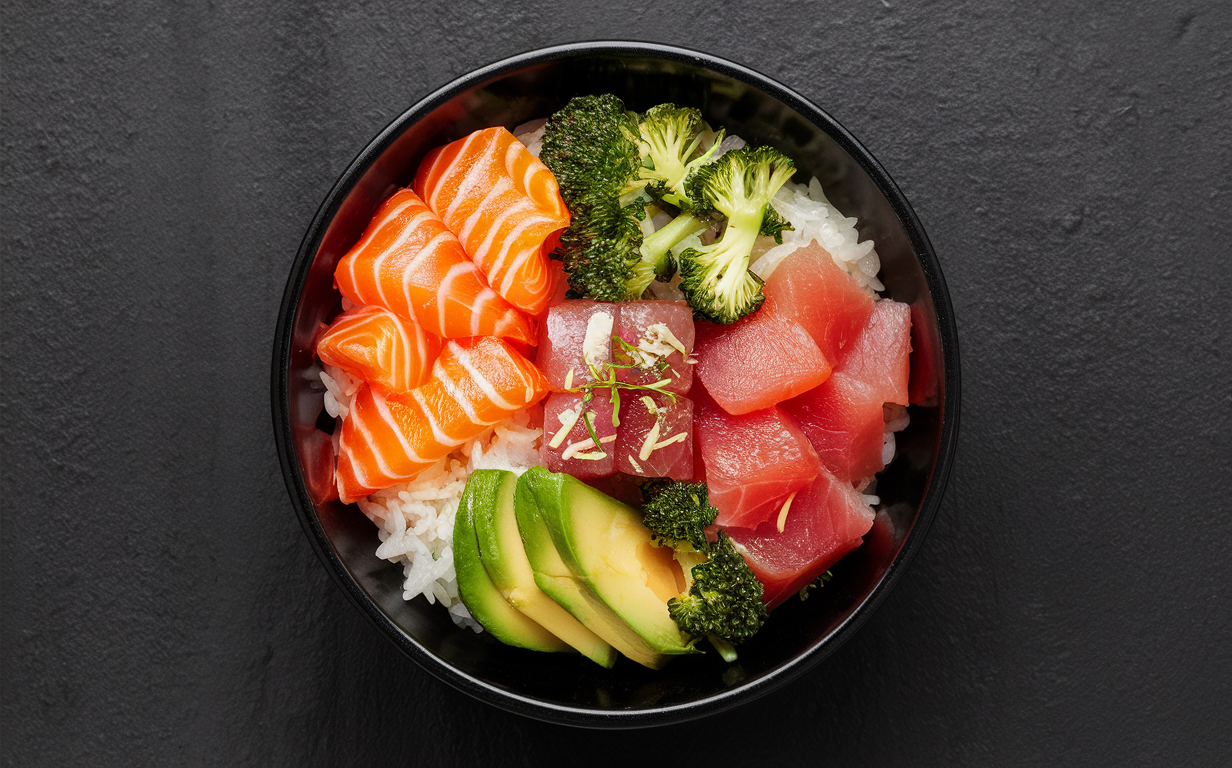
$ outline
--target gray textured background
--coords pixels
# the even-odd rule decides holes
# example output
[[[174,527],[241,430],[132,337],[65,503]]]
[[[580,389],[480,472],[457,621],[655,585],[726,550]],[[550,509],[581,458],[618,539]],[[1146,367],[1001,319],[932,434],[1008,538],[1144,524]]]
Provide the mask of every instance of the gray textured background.
[[[75,4],[4,2],[0,30],[3,481],[0,745],[6,765],[552,764],[564,756],[601,763],[913,765],[1227,765],[1232,721],[1229,328],[1232,15],[1227,2],[985,4],[866,0],[841,4],[625,3],[613,12],[517,3],[162,3],[96,1]],[[548,43],[619,37],[691,45],[764,71],[821,105],[864,142],[906,192],[934,243],[952,292],[963,351],[963,417],[958,458],[941,513],[910,572],[860,633],[811,674],[749,707],[677,729],[600,734],[511,717],[451,690],[405,659],[354,610],[318,563],[292,512],[274,453],[268,398],[269,361],[277,306],[299,237],[338,173],[381,127],[427,91],[481,64]]]

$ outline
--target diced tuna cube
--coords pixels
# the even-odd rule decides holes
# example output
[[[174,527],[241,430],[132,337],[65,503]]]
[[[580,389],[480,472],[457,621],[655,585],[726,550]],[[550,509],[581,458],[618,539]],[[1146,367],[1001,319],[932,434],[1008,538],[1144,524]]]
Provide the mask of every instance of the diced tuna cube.
[[[883,469],[882,454],[885,430],[882,401],[873,390],[845,373],[836,372],[821,386],[782,404],[782,408],[796,419],[826,469],[848,483],[857,484]]]
[[[544,434],[541,446],[541,456],[544,466],[554,472],[564,472],[579,478],[603,477],[613,473],[617,431],[612,422],[612,406],[607,390],[596,391],[590,401],[583,406],[583,395],[575,393],[551,393],[546,400],[544,407]],[[601,444],[596,446],[583,419],[588,419]],[[564,435],[559,434],[569,424],[573,424]]]
[[[843,361],[836,368],[866,385],[883,401],[908,406],[909,357],[911,349],[911,311],[909,305],[885,299],[877,302],[866,326]]]
[[[799,323],[767,312],[763,309],[750,317],[728,326],[698,322],[695,357],[698,361],[695,373],[712,398],[729,413],[738,415],[769,407],[815,387],[830,376],[831,366],[814,341]]]
[[[793,498],[780,527],[778,519],[773,519],[753,529],[730,527],[724,529],[740,550],[764,588],[764,600],[771,609],[796,593],[858,546],[873,524],[874,514],[861,495],[848,484],[818,466],[818,474],[811,484]]]
[[[785,413],[774,407],[741,416],[732,416],[703,398],[695,400],[694,431],[711,502],[719,511],[717,525],[753,528],[777,514],[788,496],[807,487],[817,476],[819,466],[816,454],[803,433]]]
[[[615,470],[623,473],[647,477],[663,477],[686,481],[692,480],[694,471],[693,403],[689,398],[677,395],[674,400],[666,395],[640,395],[636,391],[622,390],[620,399],[618,439],[616,445]]]
[[[873,300],[842,267],[835,264],[829,253],[815,242],[796,250],[783,259],[766,280],[764,288],[766,299],[763,311],[794,320],[802,325],[831,364],[837,366],[865,326],[873,309]]]
[[[671,381],[664,389],[682,394],[690,392],[693,378],[693,365],[687,362],[694,346],[695,330],[691,307],[682,302],[660,301],[637,301],[621,305],[619,329],[619,336],[633,351],[624,348],[618,344],[614,354],[618,363],[638,367],[618,369],[619,381],[640,384],[649,384],[664,379]],[[677,348],[684,347],[683,355]]]
[[[620,305],[586,300],[566,300],[549,308],[544,322],[536,362],[553,390],[560,391],[594,381],[587,361],[603,374],[605,365],[612,362],[611,339],[619,325]]]
[[[885,425],[883,403],[907,404],[911,322],[909,305],[883,299],[877,303],[866,327],[830,378],[818,387],[783,403],[782,407],[797,420],[826,468],[841,479],[856,485],[882,470]]]

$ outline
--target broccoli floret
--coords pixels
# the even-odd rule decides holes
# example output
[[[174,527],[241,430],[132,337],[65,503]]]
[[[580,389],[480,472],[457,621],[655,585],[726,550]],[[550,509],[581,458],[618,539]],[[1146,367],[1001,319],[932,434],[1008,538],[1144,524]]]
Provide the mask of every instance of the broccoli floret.
[[[705,552],[708,544],[704,529],[713,523],[719,511],[708,503],[708,489],[705,483],[667,482],[648,486],[650,497],[644,507],[644,523],[650,530],[658,545],[679,548],[680,543],[688,543],[696,552]]]
[[[775,148],[764,146],[755,148],[746,147],[728,152],[718,160],[697,169],[686,181],[686,188],[696,210],[704,214],[721,214],[728,219],[722,237],[712,245],[687,249],[680,256],[681,288],[696,316],[716,323],[729,324],[757,310],[764,300],[762,280],[748,269],[749,258],[756,239],[760,234],[773,235],[778,242],[787,224],[771,207],[770,201],[795,171],[793,162]]]
[[[694,108],[679,107],[673,104],[661,104],[648,110],[638,125],[638,142],[643,161],[640,176],[649,183],[651,194],[681,208],[691,207],[685,188],[685,181],[697,168],[710,162],[724,136],[722,130],[715,136],[709,149],[695,158],[706,128],[700,111]]]
[[[707,546],[705,562],[692,567],[692,582],[686,592],[668,601],[669,614],[682,631],[695,637],[714,635],[735,645],[755,635],[765,621],[767,613],[763,600],[763,587],[725,533],[720,530],[717,541]]]
[[[707,486],[703,483],[668,482],[649,484],[644,490],[649,497],[645,505],[644,521],[658,546],[670,546],[685,572],[687,585],[685,592],[668,600],[669,614],[681,630],[695,638],[707,637],[727,661],[735,660],[734,645],[753,636],[768,616],[763,600],[763,586],[724,532],[719,532],[716,542],[707,541],[705,528],[714,522],[718,511],[709,504]]]
[[[641,223],[646,217],[645,205],[652,200],[651,189],[662,193],[677,187],[683,195],[684,173],[693,172],[693,155],[701,138],[700,113],[667,105],[653,108],[641,122],[613,95],[577,97],[548,119],[540,158],[554,174],[572,217],[570,227],[562,234],[559,248],[553,255],[563,261],[572,289],[602,301],[620,301],[640,298],[653,280],[668,281],[676,270],[669,251],[679,241],[704,229],[704,221],[685,213],[658,232],[644,238]],[[695,137],[678,133],[695,129]],[[709,153],[696,160],[709,160]]]

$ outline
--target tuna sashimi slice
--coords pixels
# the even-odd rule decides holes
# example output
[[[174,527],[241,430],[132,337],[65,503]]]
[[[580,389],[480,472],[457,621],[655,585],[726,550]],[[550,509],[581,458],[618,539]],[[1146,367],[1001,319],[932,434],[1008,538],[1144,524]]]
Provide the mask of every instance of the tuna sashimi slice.
[[[801,324],[813,339],[827,360],[837,366],[865,326],[873,309],[873,300],[844,269],[835,264],[829,253],[814,240],[810,245],[800,248],[783,258],[766,280],[764,287],[766,298],[764,310],[784,318],[790,318]]]
[[[531,344],[537,341],[529,320],[489,287],[478,269],[467,257],[458,240],[438,217],[409,189],[401,189],[382,205],[355,246],[339,261],[334,277],[340,292],[354,303],[381,306],[404,318],[411,319],[435,335],[447,338],[497,336]]]
[[[741,416],[732,416],[703,397],[695,399],[694,430],[711,502],[719,511],[716,523],[722,526],[739,526],[753,528],[774,516],[789,496],[805,488],[816,478],[818,471],[817,457],[807,438],[785,413],[774,407]]]
[[[603,375],[607,366],[612,361],[611,337],[619,326],[622,305],[584,300],[568,300],[549,308],[543,326],[536,362],[553,390],[560,391],[594,381],[588,361]],[[586,343],[588,332],[593,336],[590,345]]]
[[[688,362],[695,344],[695,328],[691,308],[683,302],[663,301],[635,301],[621,305],[618,335],[625,345],[616,344],[615,357],[617,363],[634,367],[618,369],[618,379],[623,382],[646,385],[665,379],[671,381],[664,388],[668,391],[684,394],[691,390],[694,365]]]
[[[887,300],[878,301],[866,327],[830,378],[815,389],[783,403],[782,407],[797,420],[827,469],[841,479],[857,485],[883,469],[883,446],[885,439],[884,403],[907,404],[911,322],[909,305]]]
[[[536,367],[503,340],[493,337],[482,337],[461,342],[450,340],[444,346],[427,383],[405,393],[385,395],[371,386],[363,386],[356,394],[341,427],[336,477],[340,499],[346,504],[414,476],[484,430],[541,400],[547,393],[546,383]]]
[[[908,405],[909,358],[911,350],[911,311],[909,305],[885,299],[877,302],[867,324],[846,356],[836,369],[863,383],[883,402]]]
[[[832,366],[800,323],[767,312],[763,309],[750,317],[728,326],[702,322],[696,324],[697,337],[694,355],[697,360],[696,374],[711,397],[729,413],[739,415],[766,408],[814,388],[829,377]]]
[[[441,346],[441,340],[412,321],[406,320],[383,308],[374,306],[360,306],[337,317],[317,343],[317,354],[323,362],[341,369],[367,382],[392,392],[403,392],[426,383]]]
[[[505,128],[486,128],[428,153],[419,165],[413,188],[452,231],[495,291],[516,307],[532,315],[540,314],[550,299],[551,276],[546,255],[557,244],[557,233],[569,226],[570,217],[552,173]]]
[[[819,467],[816,479],[792,500],[780,531],[777,519],[753,529],[732,527],[724,529],[736,544],[764,587],[764,601],[773,609],[835,564],[846,554],[860,545],[862,538],[872,527],[874,514],[861,495],[848,484]]]
[[[579,478],[592,478],[603,477],[613,474],[616,451],[617,430],[612,419],[613,408],[607,390],[595,391],[592,398],[583,405],[583,394],[554,392],[546,398],[544,410],[544,435],[541,447],[541,458],[544,466],[554,472],[563,472]],[[589,421],[601,444],[596,446],[584,419]],[[569,427],[563,436],[559,433]]]
[[[620,422],[616,446],[615,469],[626,474],[648,477],[664,477],[685,481],[691,480],[694,472],[693,403],[688,397],[644,394],[627,389],[621,390],[619,416]]]
[[[885,426],[882,401],[874,390],[843,372],[836,372],[822,385],[782,404],[782,408],[796,419],[826,469],[846,482],[856,484],[884,469],[882,455]]]

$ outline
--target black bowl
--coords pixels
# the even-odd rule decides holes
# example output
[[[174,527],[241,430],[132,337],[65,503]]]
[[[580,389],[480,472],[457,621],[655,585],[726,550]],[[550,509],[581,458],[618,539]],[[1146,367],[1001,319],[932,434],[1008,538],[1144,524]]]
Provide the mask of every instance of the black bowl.
[[[467,75],[424,98],[392,122],[354,160],[328,194],[307,231],[291,271],[278,322],[273,361],[272,394],[276,439],[287,486],[302,524],[323,562],[363,613],[416,662],[447,683],[507,710],[550,721],[595,727],[634,727],[691,719],[749,701],[802,674],[834,650],[870,615],[905,569],[936,513],[952,458],[958,423],[959,373],[956,328],[939,265],[924,232],[902,194],[869,153],[831,117],[789,89],[747,68],[704,54],[666,46],[623,42],[593,42],[554,47],[516,56]],[[727,665],[713,653],[678,660],[655,672],[624,660],[607,671],[581,657],[525,652],[454,626],[441,606],[401,599],[401,568],[375,558],[376,529],[356,508],[322,500],[332,478],[332,451],[312,341],[319,324],[330,320],[341,308],[332,278],[335,265],[360,235],[380,203],[397,188],[409,185],[421,156],[430,149],[490,125],[512,126],[555,111],[574,95],[613,92],[637,111],[667,101],[699,107],[709,121],[754,142],[774,145],[796,160],[801,181],[817,175],[832,202],[846,214],[858,216],[861,239],[874,239],[883,264],[882,279],[891,298],[912,304],[914,324],[913,386],[929,399],[910,408],[911,424],[899,439],[899,455],[878,481],[882,507],[864,545],[835,566],[833,580],[804,603],[794,599],[775,611],[762,632],[741,647],[738,662]]]

